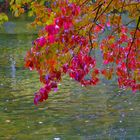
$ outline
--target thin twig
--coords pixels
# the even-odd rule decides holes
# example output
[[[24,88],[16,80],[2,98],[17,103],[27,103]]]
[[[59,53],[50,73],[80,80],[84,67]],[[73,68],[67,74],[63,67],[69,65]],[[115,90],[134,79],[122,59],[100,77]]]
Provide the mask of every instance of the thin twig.
[[[86,0],[79,6],[81,7],[82,6],[90,0]]]
[[[112,34],[120,28],[120,26],[119,26],[113,30],[110,34],[110,35],[114,35]],[[127,23],[123,25],[126,26],[127,26],[131,23],[135,21],[136,20],[132,20]]]
[[[100,17],[101,16],[104,14],[105,10],[106,11],[113,1],[114,0],[111,0],[107,6],[106,7],[96,19],[96,22]]]

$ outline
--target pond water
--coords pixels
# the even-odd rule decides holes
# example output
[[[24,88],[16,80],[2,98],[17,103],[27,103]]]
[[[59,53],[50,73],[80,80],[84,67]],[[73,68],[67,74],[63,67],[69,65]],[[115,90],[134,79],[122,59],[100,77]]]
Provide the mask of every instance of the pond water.
[[[85,140],[102,139],[121,139],[119,140],[128,139],[135,140],[140,139],[140,95],[138,91],[135,95],[130,91],[120,90],[117,86],[114,81],[109,82],[105,81],[94,87],[82,87],[76,82],[70,79],[66,76],[60,84],[58,92],[50,94],[49,99],[45,102],[36,107],[33,103],[33,98],[34,94],[41,86],[39,82],[37,72],[31,72],[24,68],[24,59],[26,52],[31,46],[31,42],[37,35],[25,31],[22,25],[18,26],[12,23],[13,28],[19,27],[13,30],[10,28],[7,32],[2,31],[0,34],[0,140],[70,140]],[[11,23],[8,23],[6,29],[9,28]]]

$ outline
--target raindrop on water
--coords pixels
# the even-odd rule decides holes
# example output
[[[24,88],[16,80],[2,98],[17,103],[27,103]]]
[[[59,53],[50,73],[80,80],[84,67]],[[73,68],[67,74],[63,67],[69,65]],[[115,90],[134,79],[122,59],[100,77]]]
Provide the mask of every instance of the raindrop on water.
[[[62,140],[59,138],[54,138],[54,140]]]
[[[125,113],[122,113],[121,116],[124,117],[125,117]]]
[[[7,108],[4,108],[5,111],[7,111]]]
[[[40,122],[37,123],[42,124],[44,123],[40,121]]]
[[[122,123],[122,120],[118,121],[121,123]]]
[[[11,122],[11,120],[7,120],[4,122],[9,123]]]

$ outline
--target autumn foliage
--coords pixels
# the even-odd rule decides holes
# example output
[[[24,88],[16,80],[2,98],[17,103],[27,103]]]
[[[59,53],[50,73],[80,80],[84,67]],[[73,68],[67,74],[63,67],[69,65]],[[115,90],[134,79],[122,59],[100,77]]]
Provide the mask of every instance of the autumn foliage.
[[[32,24],[33,26],[38,25],[43,27],[39,32],[37,39],[33,41],[33,46],[27,53],[25,60],[25,66],[31,70],[36,70],[40,76],[40,81],[45,85],[35,94],[34,103],[37,104],[47,99],[50,92],[57,89],[58,84],[62,79],[63,75],[67,74],[72,78],[84,86],[95,85],[99,83],[101,75],[105,77],[106,79],[110,79],[114,76],[116,76],[119,88],[128,88],[134,91],[140,90],[140,4],[139,0],[92,0],[61,0],[57,1],[52,1],[47,3],[27,1],[26,5],[28,4],[29,15],[35,15],[35,19]],[[102,60],[102,67],[97,67],[97,60],[96,56],[99,49],[101,54]],[[128,15],[129,21],[124,23],[123,18],[124,13]],[[25,0],[24,3],[19,4],[18,8],[20,9],[25,3]],[[24,9],[19,11],[19,16],[23,11]],[[14,2],[13,6],[17,6]]]

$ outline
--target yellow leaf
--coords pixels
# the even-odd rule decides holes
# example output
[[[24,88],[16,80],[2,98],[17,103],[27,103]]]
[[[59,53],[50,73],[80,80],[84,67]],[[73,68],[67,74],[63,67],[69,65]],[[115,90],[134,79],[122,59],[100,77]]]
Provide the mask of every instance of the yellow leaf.
[[[8,16],[4,13],[0,13],[0,24],[2,24],[7,21],[8,21]]]

